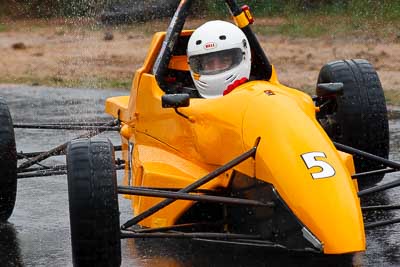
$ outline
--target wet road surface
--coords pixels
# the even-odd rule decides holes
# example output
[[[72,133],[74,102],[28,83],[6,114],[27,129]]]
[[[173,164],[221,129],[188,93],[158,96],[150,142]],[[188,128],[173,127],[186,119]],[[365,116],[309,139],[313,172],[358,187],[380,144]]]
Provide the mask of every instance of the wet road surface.
[[[187,266],[386,266],[400,266],[400,224],[367,230],[367,252],[353,256],[333,257],[323,257],[314,255],[292,254],[259,250],[206,245],[189,241],[159,240],[144,241],[140,240],[122,240],[122,266],[182,267]],[[16,207],[8,223],[0,225],[0,266],[72,266],[69,225],[67,183],[66,176],[54,176],[19,180]],[[96,121],[107,121],[111,118],[103,113],[104,102],[107,97],[128,94],[128,91],[104,90],[62,89],[0,85],[0,96],[5,98],[10,108],[14,123],[42,123]],[[52,148],[83,133],[78,131],[16,129],[17,150],[26,152],[41,151]],[[369,198],[368,205],[400,204],[400,188],[377,194]],[[400,161],[400,122],[393,119],[390,123],[391,137],[391,159]],[[400,217],[400,211],[387,211],[370,213],[376,219],[382,220]],[[130,218],[131,211],[128,201],[120,199],[121,223]],[[115,133],[107,133],[106,136],[110,138],[115,145],[119,145],[119,136]],[[400,178],[400,174],[387,174],[382,183]],[[63,157],[55,157],[50,163],[63,164]],[[122,179],[122,172],[119,171],[118,179]]]

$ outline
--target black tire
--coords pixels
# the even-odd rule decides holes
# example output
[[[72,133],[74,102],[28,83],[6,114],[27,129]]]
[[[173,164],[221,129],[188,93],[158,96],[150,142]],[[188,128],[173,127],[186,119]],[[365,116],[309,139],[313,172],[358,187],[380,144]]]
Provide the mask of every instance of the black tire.
[[[121,262],[120,228],[117,186],[113,144],[108,140],[102,139],[79,139],[71,141],[67,149],[67,171],[70,216],[71,236],[73,262],[74,266],[120,266]]]
[[[0,98],[0,222],[7,221],[13,211],[15,204],[17,188],[17,156],[15,138],[12,120],[8,107],[4,99]]]
[[[318,79],[318,83],[340,82],[344,83],[343,95],[336,97],[318,116],[319,121],[332,139],[338,142],[373,154],[384,158],[388,158],[389,152],[389,129],[386,103],[383,90],[377,73],[373,67],[367,60],[359,59],[354,59],[350,60],[341,60],[332,62],[325,65],[320,71]],[[355,167],[357,172],[363,172],[383,168],[383,166],[376,162],[363,159],[358,156],[354,156]],[[385,174],[380,174],[359,179],[359,183],[361,187],[369,186],[380,182]]]

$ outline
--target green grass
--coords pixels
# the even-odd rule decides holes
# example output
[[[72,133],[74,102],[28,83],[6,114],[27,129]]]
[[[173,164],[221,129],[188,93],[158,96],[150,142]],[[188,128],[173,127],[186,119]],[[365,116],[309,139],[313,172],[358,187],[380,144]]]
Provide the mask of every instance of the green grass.
[[[288,18],[280,24],[272,26],[255,24],[253,27],[254,31],[259,34],[274,35],[284,35],[292,37],[308,37],[315,38],[324,36],[339,37],[346,37],[352,34],[356,34],[357,36],[366,35],[383,38],[399,36],[400,32],[400,21],[389,21],[387,22],[364,19],[355,19],[348,15],[336,15],[303,14]]]
[[[89,88],[102,88],[107,89],[105,88],[125,89],[130,90],[132,81],[127,79],[126,80],[122,79],[112,79],[100,78],[86,79],[68,80],[64,80],[60,78],[55,77],[49,77],[51,78],[41,80],[41,84],[50,86],[63,87],[69,87],[74,88],[72,87]]]
[[[7,27],[4,25],[0,23],[0,32],[3,32],[7,30]]]
[[[56,87],[79,88],[95,88],[110,89],[108,88],[117,89],[125,89],[130,90],[132,81],[127,79],[107,79],[103,78],[85,79],[70,79],[66,80],[60,77],[55,76],[40,78],[29,75],[17,77],[0,77],[0,83],[21,84],[25,84],[33,86],[47,86]]]
[[[380,1],[368,0],[347,0],[329,1],[316,1],[306,1],[312,4],[306,5],[304,0],[248,0],[246,1],[238,1],[239,5],[244,4],[248,4],[252,9],[253,14],[256,18],[255,31],[262,34],[281,34],[293,37],[318,37],[326,35],[337,36],[344,36],[353,33],[378,34],[378,37],[387,37],[400,34],[400,1],[396,0],[384,0]],[[220,16],[227,13],[226,8],[212,0],[208,0],[204,6],[212,16]],[[257,25],[257,19],[263,17],[267,18],[276,17],[285,18],[286,22],[276,26],[271,26]]]
[[[260,34],[279,34],[294,37],[318,37],[326,35],[334,36],[344,36],[354,33],[363,33],[372,35],[376,33],[378,37],[400,36],[400,0],[384,0],[380,1],[370,0],[342,0],[332,1],[320,0],[306,1],[313,4],[305,5],[305,0],[238,0],[239,5],[245,4],[249,5],[256,20],[254,27],[255,31]],[[170,19],[154,20],[144,23],[136,23],[132,25],[121,25],[109,27],[100,24],[93,18],[82,18],[76,17],[65,19],[65,24],[59,26],[57,33],[61,34],[78,28],[95,31],[103,31],[108,29],[126,33],[138,32],[146,36],[150,36],[157,31],[165,31]],[[227,20],[228,12],[224,1],[208,0],[194,3],[195,12],[194,16],[206,20],[218,18]],[[259,25],[256,18],[270,18],[272,17],[284,18],[285,22],[279,25],[271,26]],[[34,24],[30,26],[32,31],[38,28],[46,27],[46,23]],[[0,32],[7,30],[0,23]]]
[[[256,33],[264,35],[283,35],[293,37],[317,37],[325,35],[330,32],[332,32],[329,25],[311,23],[309,19],[305,18],[296,18],[275,26],[264,25],[260,25],[254,24],[253,28]]]
[[[396,90],[392,90],[388,89],[390,90],[385,90],[385,98],[388,105],[399,105],[400,103],[400,91]]]

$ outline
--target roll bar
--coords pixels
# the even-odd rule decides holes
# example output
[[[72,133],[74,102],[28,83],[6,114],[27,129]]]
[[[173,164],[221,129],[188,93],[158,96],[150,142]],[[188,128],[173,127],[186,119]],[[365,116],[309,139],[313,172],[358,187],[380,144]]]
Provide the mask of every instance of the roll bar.
[[[159,85],[163,90],[167,91],[165,84],[164,78],[167,71],[168,65],[180,34],[182,30],[192,4],[194,0],[181,0],[179,5],[171,21],[161,48],[153,67],[153,72]],[[252,30],[249,23],[246,23],[242,25],[237,25],[242,29],[248,40],[253,53],[254,64],[252,64],[258,79],[269,80],[272,74],[272,67],[259,42],[258,41],[256,36]],[[225,0],[226,3],[231,14],[238,20],[244,16],[244,11],[240,8],[235,0]]]

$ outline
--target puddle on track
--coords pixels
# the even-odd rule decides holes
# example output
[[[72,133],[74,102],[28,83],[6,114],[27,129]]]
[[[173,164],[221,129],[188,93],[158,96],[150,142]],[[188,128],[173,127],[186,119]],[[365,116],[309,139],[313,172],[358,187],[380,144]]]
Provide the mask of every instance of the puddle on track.
[[[165,240],[152,240],[144,242],[143,240],[122,240],[122,266],[154,267],[169,266],[179,267],[194,266],[359,266],[400,266],[400,260],[400,224],[396,224],[366,231],[368,247],[366,253],[360,253],[353,257],[323,257],[312,255],[281,253],[250,249],[226,247],[218,245],[211,245],[187,241]],[[65,176],[54,176],[19,180],[16,206],[13,214],[7,224],[0,225],[0,266],[72,266],[70,240],[68,208],[67,183]],[[5,97],[12,113],[14,123],[44,122],[48,123],[74,121],[107,121],[111,118],[103,113],[104,101],[107,97],[128,94],[128,91],[104,90],[60,89],[41,87],[6,86],[0,84],[0,96]],[[53,130],[38,130],[16,129],[17,150],[27,152],[40,151],[54,147],[79,135],[77,131]],[[400,120],[390,120],[391,138],[391,159],[400,161]],[[391,189],[370,197],[369,204],[399,204],[400,189]],[[131,211],[128,200],[120,199],[121,223],[130,218]],[[387,211],[383,213],[377,212],[371,215],[378,220],[400,217],[400,211]],[[382,183],[388,182],[400,178],[400,174],[387,174]],[[119,144],[119,137],[117,133],[106,134],[115,144]],[[63,163],[63,157],[56,157],[53,162]],[[117,179],[121,179],[122,172],[120,171]]]

